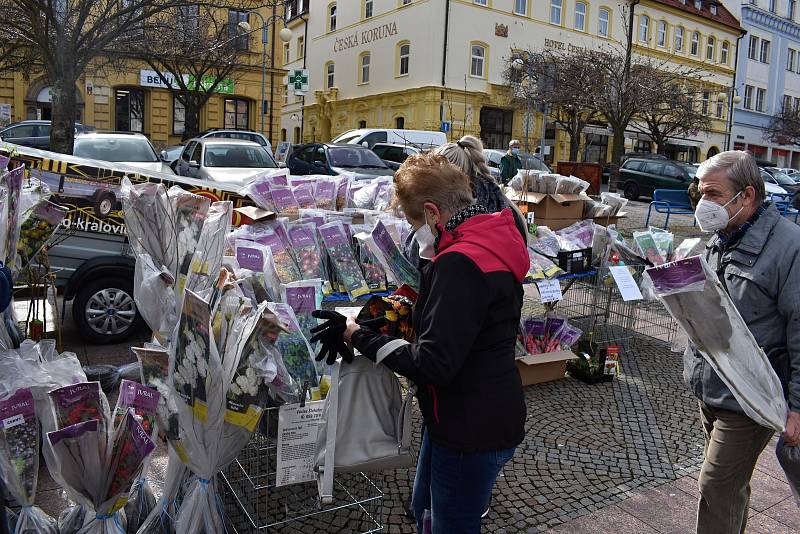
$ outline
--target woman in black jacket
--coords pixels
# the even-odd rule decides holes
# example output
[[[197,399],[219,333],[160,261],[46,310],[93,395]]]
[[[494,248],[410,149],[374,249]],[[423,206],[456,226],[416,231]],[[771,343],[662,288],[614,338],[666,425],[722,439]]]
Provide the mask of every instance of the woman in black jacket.
[[[421,267],[421,285],[412,318],[417,340],[413,343],[381,335],[349,319],[344,337],[363,355],[414,381],[425,426],[413,494],[413,509],[420,534],[426,510],[431,510],[434,534],[479,534],[481,515],[489,500],[496,476],[524,437],[525,406],[521,382],[514,360],[515,339],[520,317],[523,292],[521,282],[530,266],[526,247],[509,208],[493,214],[473,201],[469,178],[438,154],[410,157],[395,174],[395,198],[416,232],[423,256],[431,259]]]

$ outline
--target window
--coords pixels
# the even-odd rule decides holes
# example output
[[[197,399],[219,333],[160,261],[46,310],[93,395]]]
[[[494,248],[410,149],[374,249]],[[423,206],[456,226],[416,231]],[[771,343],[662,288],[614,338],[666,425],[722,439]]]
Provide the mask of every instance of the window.
[[[657,38],[657,45],[663,48],[666,44],[666,37],[667,29],[666,22],[662,21],[658,21]]]
[[[649,21],[649,17],[645,15],[640,15],[639,34],[639,42],[647,42],[648,40]]]
[[[199,5],[186,5],[177,7],[178,13],[177,23],[179,31],[179,35],[183,36],[187,34],[194,34],[199,28]]]
[[[722,99],[718,99],[716,103],[716,116],[717,118],[721,118],[723,117],[724,107],[724,102]]]
[[[769,0],[769,11],[773,13],[775,13],[776,9],[776,0]]]
[[[470,76],[482,78],[484,77],[484,65],[486,54],[486,49],[484,46],[475,44],[471,46],[471,61]]]
[[[474,0],[474,4],[485,6],[489,5],[488,4],[488,0]]]
[[[364,0],[364,17],[365,19],[370,18],[373,16],[373,0]]]
[[[754,87],[749,85],[745,85],[744,102],[744,109],[753,109],[753,97]]]
[[[706,57],[708,61],[713,61],[715,56],[715,39],[710,36],[707,39],[707,46]]]
[[[280,134],[280,138],[282,142],[288,141],[287,140],[287,130],[284,128],[282,128]]]
[[[787,58],[786,71],[795,71],[795,66],[796,50],[789,48],[787,51]]]
[[[562,0],[551,0],[550,17],[550,23],[558,25],[561,25],[562,7]]]
[[[405,120],[404,117],[397,117],[395,121],[395,128],[398,129],[404,129],[405,124]]]
[[[755,105],[756,111],[763,112],[765,111],[766,89],[761,88],[757,88],[756,93],[756,101]]]
[[[402,7],[403,6],[411,4],[412,0],[402,0],[401,5],[402,3]]]
[[[246,11],[235,10],[231,9],[228,14],[228,38],[235,41],[236,49],[239,50],[244,51],[248,50],[249,42],[249,34],[242,34],[238,24],[244,22],[249,23],[249,13]]]
[[[684,33],[684,28],[679,26],[675,30],[674,45],[675,51],[683,51]]]
[[[695,32],[692,34],[690,54],[694,56],[697,56],[699,52],[699,48],[700,36],[699,32]]]
[[[726,65],[728,64],[729,60],[729,44],[727,41],[722,43],[721,51],[720,62]]]
[[[701,111],[703,115],[707,115],[709,111],[709,104],[710,92],[706,91],[702,93],[701,107]]]
[[[716,4],[712,4],[709,8],[711,15],[717,15],[717,6]]]
[[[360,76],[359,83],[364,84],[369,83],[370,77],[370,65],[371,61],[369,53],[363,53],[360,57]]]
[[[336,31],[337,23],[337,5],[334,3],[328,6],[328,31],[331,32]]]
[[[610,17],[610,13],[608,9],[603,8],[599,10],[598,27],[598,34],[604,37],[608,37],[609,33]]]
[[[520,15],[527,15],[527,0],[515,0],[514,7],[514,13]]]
[[[130,88],[132,89],[117,89],[115,92],[115,129],[119,131],[126,131],[144,133],[145,102],[144,93],[142,90]]]
[[[326,88],[330,89],[330,88],[334,87],[334,62],[330,62],[326,64]]]
[[[359,123],[358,128],[361,129],[365,129],[367,126],[367,124],[365,120],[360,120]]]
[[[284,64],[288,64],[290,61],[290,47],[289,43],[284,43]]]
[[[763,63],[769,63],[770,55],[770,48],[771,42],[763,38],[761,42],[760,55],[760,61]]]
[[[782,108],[783,112],[788,112],[792,110],[792,97],[788,95],[784,95],[783,99]]]
[[[185,133],[186,113],[185,107],[174,94],[173,97],[173,120],[172,131],[173,135],[182,135]]]
[[[794,107],[795,111],[800,111],[800,97],[795,97],[794,100]]]
[[[404,43],[399,45],[399,76],[403,76],[408,75],[409,71],[410,49],[410,44]]]
[[[702,0],[695,0],[694,5],[696,9],[701,10],[702,8]]]
[[[245,129],[249,127],[249,101],[237,98],[229,98],[224,100],[224,128],[238,128]]]
[[[759,38],[755,36],[751,35],[749,38],[748,59],[753,60],[757,60],[758,56]]]
[[[575,5],[575,9],[574,28],[579,31],[585,31],[586,4],[578,1]]]
[[[297,40],[297,53],[296,55],[298,59],[300,59],[304,57],[305,48],[304,37],[305,36],[299,36]]]
[[[792,21],[794,20],[796,11],[796,0],[789,0],[788,3],[787,18]]]

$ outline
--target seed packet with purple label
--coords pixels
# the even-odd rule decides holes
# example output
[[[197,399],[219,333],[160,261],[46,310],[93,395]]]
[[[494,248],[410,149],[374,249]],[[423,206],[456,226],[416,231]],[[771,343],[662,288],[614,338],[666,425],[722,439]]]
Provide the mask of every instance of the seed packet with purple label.
[[[4,257],[2,257],[3,263],[7,265],[14,261],[17,251],[17,242],[19,237],[20,227],[19,223],[20,213],[20,201],[22,186],[22,182],[24,175],[24,164],[6,173],[2,178],[7,194],[7,215],[5,223],[6,227],[6,245]]]
[[[381,262],[387,273],[391,275],[398,287],[405,284],[415,289],[419,289],[419,272],[405,257],[397,245],[386,227],[382,221],[378,221],[371,232],[372,244],[376,245],[372,251]]]
[[[336,210],[337,188],[337,184],[336,180],[329,178],[318,178],[314,183],[314,195],[317,207],[321,209],[330,210]]]
[[[299,211],[300,207],[290,187],[286,186],[273,186],[270,191],[277,212],[287,215],[297,215]]]
[[[298,324],[306,339],[310,340],[312,336],[310,329],[318,325],[318,320],[312,317],[312,312],[317,309],[321,309],[323,296],[322,282],[319,278],[315,280],[306,280],[285,285],[281,287],[282,300],[292,308],[297,319]]]
[[[302,275],[303,279],[307,280],[324,278],[324,271],[322,263],[322,257],[319,244],[316,237],[316,226],[312,223],[301,223],[290,223],[288,230],[288,234],[292,249],[292,252]]]
[[[544,352],[552,352],[558,349],[558,345],[559,335],[567,323],[565,318],[552,316],[546,318],[545,341]]]
[[[339,175],[337,185],[336,210],[340,211],[349,206],[350,196],[350,189],[355,180],[355,175],[351,173],[343,173]]]
[[[120,392],[114,412],[112,430],[116,431],[119,427],[125,415],[129,410],[133,411],[134,416],[142,427],[150,437],[154,437],[155,427],[155,420],[160,394],[156,389],[148,387],[133,381],[122,379],[120,386]]]
[[[529,317],[524,320],[524,329],[526,334],[537,337],[544,337],[546,330],[546,319],[543,317]]]
[[[280,283],[289,283],[301,279],[301,274],[293,256],[284,242],[276,231],[266,227],[259,237],[258,242],[266,246],[270,249],[276,272]]]
[[[370,232],[360,232],[354,236],[358,244],[357,251],[358,259],[368,285],[372,291],[386,291],[386,274],[383,266],[377,257],[371,250],[369,246]]]
[[[130,490],[135,479],[140,475],[144,461],[151,452],[155,449],[155,445],[149,433],[137,422],[133,412],[129,411],[125,415],[120,426],[115,433],[109,458],[108,481],[103,502],[113,500],[114,502],[109,513],[115,512],[124,506],[127,502],[127,494]]]
[[[313,209],[317,207],[314,196],[313,188],[313,184],[309,182],[310,183],[301,183],[292,187],[292,192],[299,207],[298,209]]]
[[[269,303],[268,307],[277,317],[280,322],[285,326],[287,331],[278,335],[275,345],[282,356],[285,366],[294,382],[301,387],[304,383],[308,383],[309,387],[317,387],[319,383],[314,358],[313,350],[303,334],[294,311],[287,303]]]
[[[563,349],[568,349],[574,345],[581,336],[583,332],[579,329],[569,324],[565,324],[561,331],[559,335],[559,343]]]
[[[38,471],[39,449],[39,432],[33,395],[29,388],[21,388],[0,403],[0,463],[2,476],[8,489],[21,506],[32,504],[35,498]]]
[[[664,296],[677,293],[693,291],[701,291],[705,290],[706,276],[702,264],[700,256],[693,256],[688,258],[647,269],[646,272],[653,284],[657,296]]]
[[[57,427],[61,429],[71,425],[92,420],[98,421],[102,431],[106,429],[107,400],[101,390],[99,382],[85,382],[66,386],[50,391],[49,395],[53,405]]]
[[[350,241],[350,237],[341,222],[333,222],[322,226],[318,229],[323,242],[338,277],[352,301],[363,295],[369,293],[369,288],[354,256]]]

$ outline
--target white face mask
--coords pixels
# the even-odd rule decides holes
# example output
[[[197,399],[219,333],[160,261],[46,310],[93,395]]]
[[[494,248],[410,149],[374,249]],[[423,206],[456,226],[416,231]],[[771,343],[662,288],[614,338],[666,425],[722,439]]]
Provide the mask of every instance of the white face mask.
[[[729,201],[723,205],[717,203],[706,199],[701,199],[698,203],[695,212],[695,217],[698,224],[703,232],[712,232],[721,230],[727,227],[731,219],[735,218],[742,211],[743,206],[731,217],[725,207],[741,195],[741,190]]]
[[[425,214],[425,223],[420,228],[416,230],[414,236],[418,243],[419,247],[419,257],[427,260],[431,260],[435,254],[434,244],[436,238],[427,222],[427,214]]]

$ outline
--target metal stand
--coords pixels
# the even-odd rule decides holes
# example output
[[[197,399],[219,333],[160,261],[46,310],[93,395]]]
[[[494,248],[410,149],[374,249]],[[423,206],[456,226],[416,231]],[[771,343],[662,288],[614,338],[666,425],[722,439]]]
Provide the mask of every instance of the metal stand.
[[[384,493],[363,473],[336,473],[333,503],[324,506],[320,504],[315,481],[276,488],[277,433],[278,407],[265,409],[260,427],[238,457],[220,476],[220,484],[229,532],[241,533],[260,532],[292,533],[327,532],[367,534],[382,531],[383,527],[378,520],[378,508]]]

